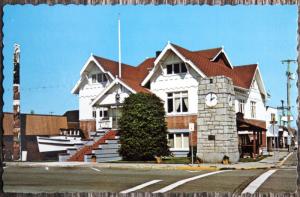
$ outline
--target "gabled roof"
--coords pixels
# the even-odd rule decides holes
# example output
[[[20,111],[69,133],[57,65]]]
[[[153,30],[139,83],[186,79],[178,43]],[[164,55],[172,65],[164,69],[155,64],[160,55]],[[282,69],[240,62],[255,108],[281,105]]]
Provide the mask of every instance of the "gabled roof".
[[[174,44],[170,44],[184,57],[192,63],[207,76],[209,77],[213,76],[222,75],[229,77],[232,79],[234,85],[242,88],[249,89],[257,67],[257,65],[238,66],[232,67],[225,64],[226,63],[212,61],[223,51],[224,51],[222,47],[210,49],[194,51],[191,51],[179,46]],[[239,74],[242,73],[242,76]]]
[[[249,64],[251,65],[247,65],[235,66],[233,70],[234,70],[234,74],[240,78],[241,80],[242,78],[242,83],[243,83],[245,88],[249,89],[251,85],[254,77],[255,77],[255,73],[258,66],[257,64]]]
[[[122,81],[128,85],[137,92],[151,93],[148,90],[140,85],[142,80],[145,78],[148,73],[148,68],[154,67],[153,66],[153,64],[154,58],[148,58],[139,65],[139,66],[135,67],[125,64],[122,63],[122,68],[121,66],[122,72],[122,78],[118,79]],[[118,62],[116,61],[111,60],[96,56],[94,56],[97,61],[104,67],[104,69],[112,73],[115,77],[118,73]]]
[[[112,80],[112,83],[105,87],[103,91],[102,91],[98,94],[90,105],[93,106],[104,96],[107,92],[115,86],[115,85],[120,84],[127,89],[132,93],[136,93],[137,92],[121,80],[119,78],[115,78],[113,82]]]
[[[93,56],[99,64],[103,67],[105,71],[108,71],[114,76],[120,75],[118,73],[119,63],[116,61],[115,61],[101,57],[93,55]],[[126,70],[130,70],[135,67],[133,67],[127,64],[122,63],[121,65],[122,71],[122,75],[124,74],[123,70],[126,71]]]
[[[210,77],[212,76],[223,75],[232,79],[234,85],[243,88],[249,89],[251,85],[251,81],[250,84],[249,85],[249,80],[251,80],[254,76],[257,66],[257,65],[240,66],[236,66],[232,68],[231,68],[224,64],[217,62],[215,62],[211,61],[211,58],[216,56],[222,48],[218,48],[206,50],[198,51],[190,51],[174,44],[172,44],[181,54],[193,62],[206,76]]]
[[[223,75],[232,79],[234,86],[243,89],[250,89],[252,82],[256,75],[258,75],[262,93],[266,94],[262,79],[257,64],[238,66],[232,66],[223,48],[224,47],[193,51],[188,50],[180,46],[174,44],[168,43],[161,54],[156,58],[149,58],[143,61],[142,63],[135,67],[122,63],[122,76],[121,81],[137,92],[152,93],[147,88],[143,87],[151,78],[155,72],[160,60],[168,50],[172,50],[176,54],[186,63],[190,65],[201,77],[207,77]],[[118,74],[118,62],[93,55],[90,58],[95,61],[97,66],[102,67],[99,69],[103,70],[112,76],[113,76],[113,81]],[[76,86],[77,91],[82,81],[82,78]],[[88,66],[87,62],[85,66],[86,67]],[[221,57],[221,61],[219,61]]]
[[[148,73],[148,68],[153,67],[152,65],[154,60],[154,58],[148,58],[137,67],[134,67],[127,64],[122,63],[122,68],[121,66],[122,72],[122,81],[126,83],[132,87],[136,92],[145,92],[143,93],[149,92],[148,90],[140,85],[141,82],[145,77]],[[90,62],[91,61],[95,61],[96,65],[103,71],[109,73],[113,80],[116,78],[112,76],[117,76],[118,74],[118,67],[119,65],[117,61],[112,60],[93,55],[91,55],[91,56],[83,68],[81,72],[82,73],[84,72]],[[83,77],[81,77],[76,84],[72,91],[72,93],[74,93],[78,92],[78,89],[83,81]]]

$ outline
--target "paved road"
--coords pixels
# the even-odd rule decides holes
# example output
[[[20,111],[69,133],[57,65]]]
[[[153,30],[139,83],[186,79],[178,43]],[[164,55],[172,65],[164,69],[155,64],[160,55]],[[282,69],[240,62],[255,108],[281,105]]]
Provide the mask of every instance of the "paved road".
[[[4,191],[9,192],[29,192],[33,193],[42,192],[88,192],[92,191],[127,192],[131,191],[144,192],[160,192],[164,193],[171,192],[197,192],[202,191],[215,192],[231,192],[239,194],[255,180],[270,169],[248,170],[203,171],[173,170],[159,170],[149,169],[145,170],[139,169],[113,169],[107,168],[85,167],[80,166],[76,167],[31,167],[9,166],[5,168],[4,177]],[[271,175],[262,183],[255,186],[255,190],[261,192],[267,192],[271,191],[282,192],[294,192],[296,189],[296,166],[297,162],[296,153],[285,161],[284,165]]]

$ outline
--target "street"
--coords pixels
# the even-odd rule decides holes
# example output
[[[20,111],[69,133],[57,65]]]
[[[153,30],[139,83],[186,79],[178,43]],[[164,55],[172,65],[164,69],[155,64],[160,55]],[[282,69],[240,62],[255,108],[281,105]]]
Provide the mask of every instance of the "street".
[[[124,193],[133,192],[151,192],[156,193],[179,192],[198,192],[202,191],[213,192],[230,192],[238,194],[242,193],[249,184],[266,172],[272,170],[276,171],[262,183],[255,186],[256,192],[286,192],[293,193],[296,189],[296,181],[297,175],[296,168],[297,162],[296,153],[293,153],[283,164],[280,168],[276,169],[235,170],[227,170],[213,171],[203,170],[199,171],[189,170],[168,170],[146,169],[125,169],[109,168],[87,167],[77,166],[79,167],[33,167],[11,166],[6,167],[3,177],[4,179],[4,192],[28,192],[32,193],[45,192],[118,192]]]

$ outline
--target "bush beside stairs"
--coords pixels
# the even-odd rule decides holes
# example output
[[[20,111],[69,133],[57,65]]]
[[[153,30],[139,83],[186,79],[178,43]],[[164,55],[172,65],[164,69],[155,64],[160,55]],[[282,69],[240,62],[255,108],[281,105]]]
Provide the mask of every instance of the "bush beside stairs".
[[[89,145],[85,145],[79,149],[66,160],[67,161],[84,161],[88,162],[91,161],[91,158],[95,150],[104,149],[105,149],[105,147],[112,142],[112,146],[116,147],[115,146],[114,144],[118,144],[119,147],[117,133],[115,130],[109,130],[102,136],[98,138],[96,137],[91,137],[96,140],[91,144]],[[116,150],[117,158],[116,155],[111,156],[113,157],[107,158],[102,161],[101,156],[102,155],[95,154],[97,163],[98,162],[113,161],[117,160],[121,160],[117,151],[118,151],[116,148],[115,152]]]

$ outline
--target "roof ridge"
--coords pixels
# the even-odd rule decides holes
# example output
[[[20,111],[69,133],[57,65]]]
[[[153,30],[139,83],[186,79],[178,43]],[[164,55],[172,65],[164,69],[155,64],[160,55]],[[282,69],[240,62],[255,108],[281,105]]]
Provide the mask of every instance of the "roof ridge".
[[[220,49],[221,51],[222,47],[216,47],[214,48],[204,49],[192,51],[190,52],[198,52],[207,51],[219,49]]]
[[[258,67],[258,64],[257,63],[253,64],[239,65],[233,66],[233,68],[247,67],[254,66]]]
[[[114,60],[102,57],[98,56],[93,54],[92,56],[96,57],[94,58],[99,58],[106,61],[110,61],[118,64],[119,62]],[[130,65],[126,63],[122,63],[121,61],[121,65],[124,65],[129,66],[135,68],[135,66]]]

